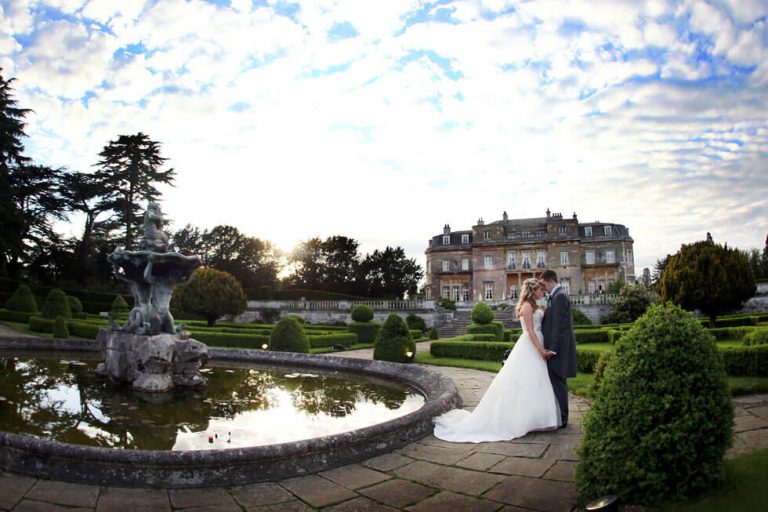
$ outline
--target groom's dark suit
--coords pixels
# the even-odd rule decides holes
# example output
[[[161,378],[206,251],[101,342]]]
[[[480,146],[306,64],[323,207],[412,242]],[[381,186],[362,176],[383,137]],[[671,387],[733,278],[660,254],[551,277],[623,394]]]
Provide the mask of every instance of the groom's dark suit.
[[[546,309],[542,322],[543,348],[558,353],[547,361],[549,376],[560,407],[563,426],[568,423],[568,400],[567,377],[576,377],[576,347],[570,301],[562,287],[557,287],[552,293],[550,306]]]

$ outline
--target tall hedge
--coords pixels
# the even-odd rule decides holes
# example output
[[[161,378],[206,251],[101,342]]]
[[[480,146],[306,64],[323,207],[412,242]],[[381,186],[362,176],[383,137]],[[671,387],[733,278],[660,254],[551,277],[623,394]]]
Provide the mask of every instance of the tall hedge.
[[[375,341],[374,348],[374,359],[388,361],[404,363],[410,361],[407,356],[407,352],[411,352],[415,357],[416,349],[416,345],[407,326],[401,317],[396,314],[390,314],[382,326]]]
[[[584,433],[575,480],[581,503],[612,494],[619,495],[624,503],[654,506],[667,499],[688,499],[717,485],[723,474],[723,457],[732,440],[734,412],[728,389],[723,361],[714,340],[691,314],[674,305],[655,305],[617,342],[615,354],[607,364],[602,384],[584,421]]]
[[[36,313],[38,310],[38,306],[35,298],[29,286],[23,284],[18,286],[18,287],[6,303],[5,308],[10,311],[28,313]]]
[[[42,309],[42,317],[50,319],[54,319],[58,317],[62,317],[68,319],[72,318],[72,314],[67,296],[64,291],[58,288],[52,288],[48,294]]]
[[[280,320],[276,325],[270,337],[269,349],[273,351],[308,353],[310,350],[310,343],[301,324],[294,318],[289,316]]]

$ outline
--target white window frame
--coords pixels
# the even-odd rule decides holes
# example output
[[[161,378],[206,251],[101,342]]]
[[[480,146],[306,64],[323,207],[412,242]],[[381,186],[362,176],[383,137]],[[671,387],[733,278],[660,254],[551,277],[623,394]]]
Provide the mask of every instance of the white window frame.
[[[591,250],[587,250],[586,252],[585,250],[585,260],[587,265],[591,265],[595,264],[595,251]]]
[[[468,244],[469,242],[469,234],[462,234],[461,237],[461,243],[464,244]]]
[[[446,272],[450,270],[450,264],[449,260],[444,259],[442,262],[442,268],[443,272]]]
[[[585,229],[585,236],[589,237],[593,236],[592,228],[591,226],[587,226],[583,229]]]
[[[560,254],[560,264],[564,266],[565,266],[569,265],[569,253],[566,251],[561,251]]]
[[[523,239],[527,239],[531,237],[531,236],[530,232],[526,231],[525,231],[523,232],[522,233],[522,237]]]
[[[484,282],[484,294],[485,300],[493,300],[493,283],[492,281],[490,282]]]
[[[522,265],[521,265],[523,269],[530,269],[531,267],[530,252],[528,251],[523,251],[522,254]]]
[[[442,244],[445,245],[450,245],[450,235],[444,235],[442,240]]]
[[[613,250],[606,250],[605,254],[606,258],[606,262],[607,264],[611,264],[615,263],[615,251]]]
[[[588,293],[591,294],[595,294],[596,290],[596,285],[595,281],[589,281],[588,284]]]
[[[462,271],[468,271],[469,269],[469,259],[467,258],[463,258],[461,261],[461,267]]]
[[[514,284],[513,284],[510,289],[510,298],[513,299],[517,299],[519,295],[519,289],[518,285]]]
[[[454,301],[458,302],[460,297],[460,289],[459,285],[453,285],[452,288],[451,293],[451,297]]]
[[[429,274],[431,273],[431,261],[427,261],[426,266],[426,273]]]
[[[469,288],[467,284],[464,284],[462,287],[462,298],[464,302],[468,301],[469,299]]]
[[[569,278],[565,278],[560,280],[560,284],[562,287],[566,295],[570,295],[570,280]]]
[[[492,269],[493,267],[492,256],[490,255],[484,255],[484,260],[483,268],[486,269]]]
[[[567,232],[566,227],[567,226],[559,226],[559,234],[562,235],[566,235]]]
[[[512,270],[516,269],[516,258],[517,254],[515,250],[511,251],[507,251],[507,268]]]
[[[612,226],[608,225],[606,225],[602,228],[604,228],[604,235],[609,236],[613,235],[612,230]]]
[[[490,240],[491,238],[491,232],[489,231],[484,231],[483,234],[483,239],[486,240]]]
[[[537,251],[537,255],[536,266],[538,268],[545,268],[546,264],[546,252],[544,251]]]

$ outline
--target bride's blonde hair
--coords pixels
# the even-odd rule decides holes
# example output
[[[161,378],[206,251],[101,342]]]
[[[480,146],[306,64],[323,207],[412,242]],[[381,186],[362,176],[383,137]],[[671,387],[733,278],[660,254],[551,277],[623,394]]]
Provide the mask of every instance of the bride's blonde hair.
[[[515,311],[518,318],[520,318],[521,310],[525,302],[530,303],[534,310],[538,307],[533,297],[534,291],[542,286],[536,278],[528,278],[523,283],[522,288]]]

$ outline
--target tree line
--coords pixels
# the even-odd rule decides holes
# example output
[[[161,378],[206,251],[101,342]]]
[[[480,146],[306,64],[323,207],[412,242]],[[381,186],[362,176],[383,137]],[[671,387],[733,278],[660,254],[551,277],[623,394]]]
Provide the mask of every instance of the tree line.
[[[98,155],[92,173],[39,164],[24,154],[26,119],[33,111],[18,105],[13,94],[13,78],[5,80],[0,67],[0,276],[46,284],[71,285],[99,290],[123,288],[113,278],[108,256],[117,247],[133,248],[141,236],[143,211],[147,202],[160,200],[159,185],[174,185],[176,172],[162,155],[162,144],[143,133],[120,135],[107,143]],[[371,297],[401,297],[405,294],[414,294],[423,272],[414,259],[407,258],[402,247],[389,247],[363,255],[359,253],[359,241],[343,236],[333,236],[326,239],[310,238],[285,255],[269,241],[246,235],[233,226],[221,225],[209,230],[187,225],[169,234],[178,252],[200,255],[204,266],[228,272],[236,277],[245,289],[287,287],[304,288]],[[66,236],[56,231],[54,223],[75,218],[83,218],[79,236]]]

